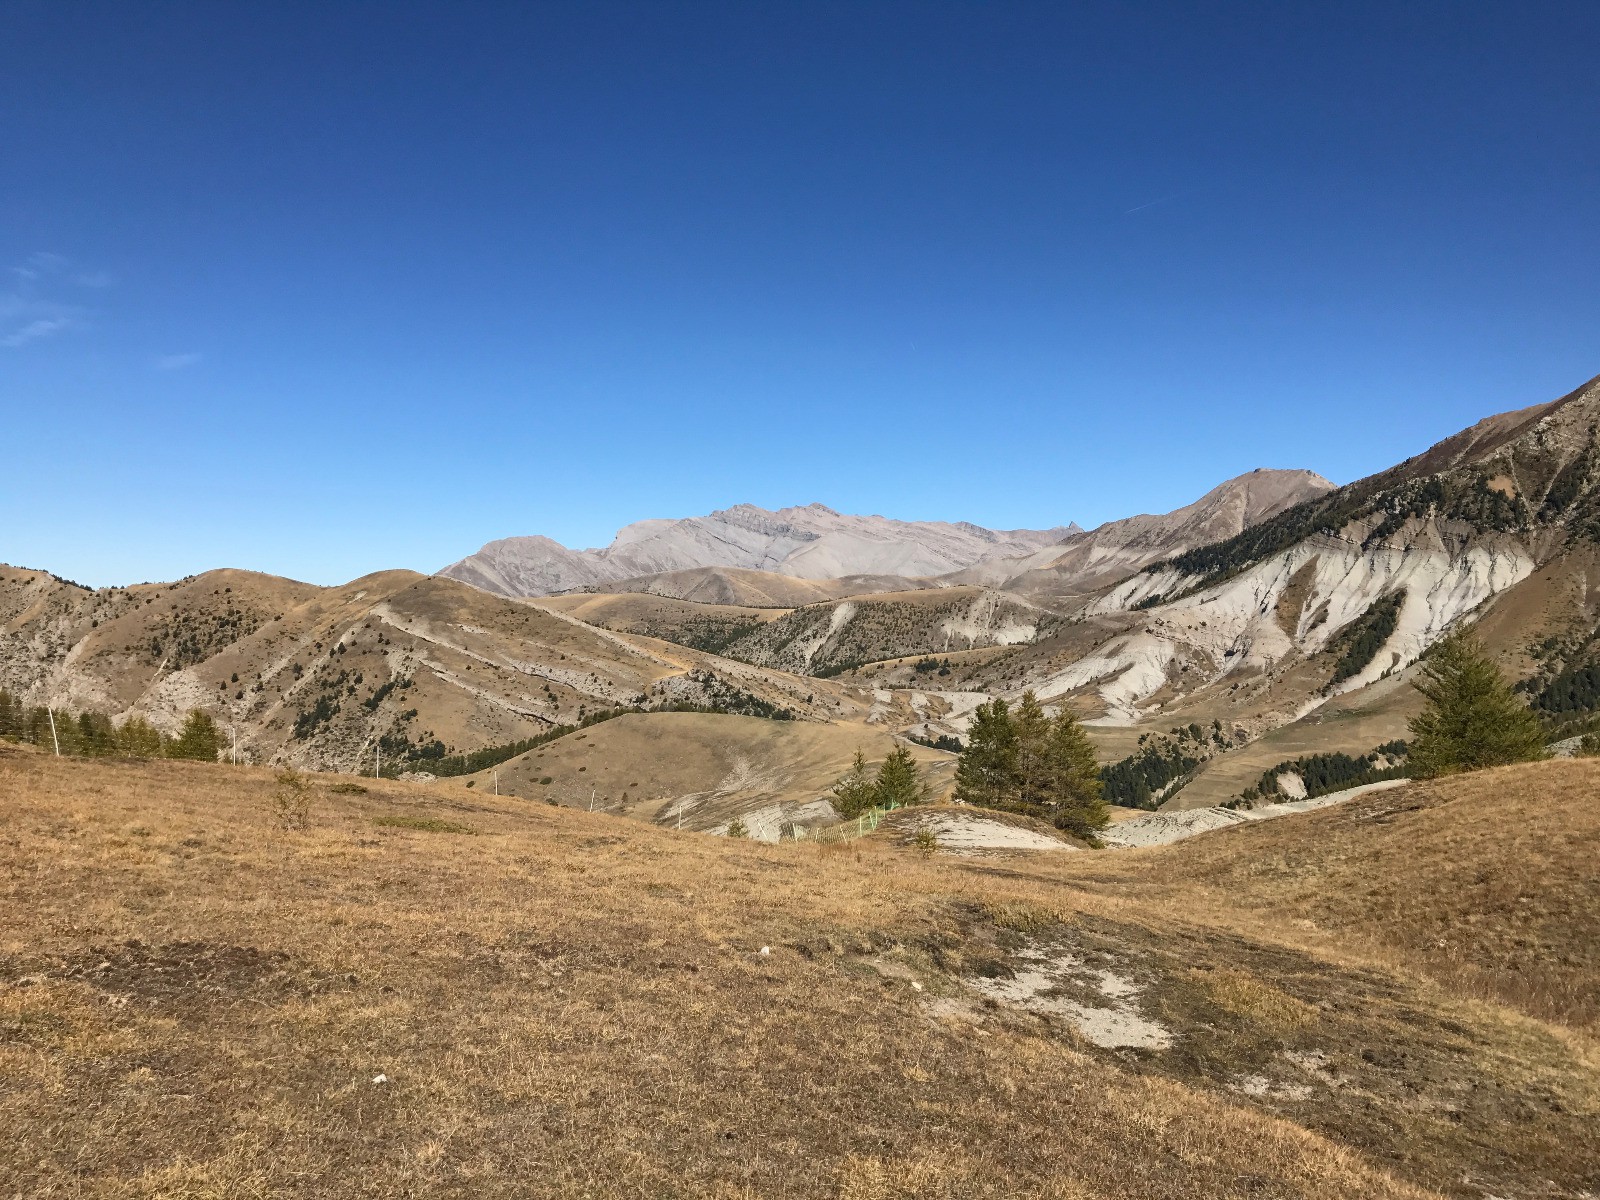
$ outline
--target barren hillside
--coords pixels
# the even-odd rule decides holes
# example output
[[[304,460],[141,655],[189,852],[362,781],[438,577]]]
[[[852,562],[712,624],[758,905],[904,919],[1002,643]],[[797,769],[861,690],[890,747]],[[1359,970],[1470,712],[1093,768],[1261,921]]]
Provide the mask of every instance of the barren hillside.
[[[897,743],[885,727],[843,723],[777,722],[726,714],[654,713],[624,716],[556,740],[509,761],[494,772],[481,772],[469,781],[477,788],[498,786],[502,793],[630,816],[696,831],[721,830],[734,816],[742,819],[754,838],[775,841],[786,826],[802,831],[832,824],[837,818],[829,803],[830,792],[859,747],[875,767]],[[913,752],[935,797],[948,793],[952,782],[955,756],[915,745]]]

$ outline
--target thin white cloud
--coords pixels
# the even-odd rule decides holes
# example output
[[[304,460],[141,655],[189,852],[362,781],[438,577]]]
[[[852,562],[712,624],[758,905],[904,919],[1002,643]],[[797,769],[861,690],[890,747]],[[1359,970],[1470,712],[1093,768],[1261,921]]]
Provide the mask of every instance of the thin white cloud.
[[[181,353],[158,356],[153,363],[156,369],[166,371],[180,370],[198,364],[202,359],[202,355],[198,353]]]
[[[101,289],[111,286],[115,281],[107,272],[80,270],[65,256],[49,252],[38,252],[28,256],[24,263],[8,268],[13,281],[10,291],[0,291],[0,347],[16,348],[88,325],[91,311],[62,297],[75,287]]]
[[[73,318],[69,317],[36,318],[0,338],[0,345],[12,348],[74,328],[79,323]]]

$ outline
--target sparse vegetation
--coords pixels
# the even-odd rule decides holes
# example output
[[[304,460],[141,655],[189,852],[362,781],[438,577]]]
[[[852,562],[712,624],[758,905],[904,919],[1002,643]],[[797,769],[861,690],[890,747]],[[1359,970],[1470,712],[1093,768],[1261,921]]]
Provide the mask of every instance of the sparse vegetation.
[[[400,815],[386,815],[374,819],[373,824],[379,827],[401,829],[424,832],[470,835],[475,834],[476,830],[468,825],[438,818]]]
[[[290,768],[277,772],[273,794],[275,824],[278,829],[285,831],[304,831],[310,827],[312,785],[305,775]]]
[[[372,781],[370,795],[319,795],[312,829],[262,844],[275,780],[265,769],[56,760],[27,748],[0,747],[0,874],[10,889],[0,911],[0,1175],[23,1195],[270,1196],[314,1189],[331,1200],[370,1195],[816,1197],[864,1200],[1101,1196],[1132,1200],[1275,1196],[1344,1200],[1422,1200],[1447,1195],[1580,1195],[1593,1178],[1597,1092],[1590,1054],[1599,916],[1593,887],[1595,763],[1547,763],[1425,784],[1303,817],[1253,824],[1149,854],[1045,854],[992,864],[925,856],[893,829],[842,845],[737,843],[473,792],[472,837],[372,825],[386,815],[458,822],[460,790]],[[1172,1030],[1171,1049],[1100,1049],[1063,1017],[981,999],[973,981],[1019,982],[1038,964],[1078,957],[1086,973],[1046,999],[1105,1009],[1098,971],[1139,988],[1133,1011]]]

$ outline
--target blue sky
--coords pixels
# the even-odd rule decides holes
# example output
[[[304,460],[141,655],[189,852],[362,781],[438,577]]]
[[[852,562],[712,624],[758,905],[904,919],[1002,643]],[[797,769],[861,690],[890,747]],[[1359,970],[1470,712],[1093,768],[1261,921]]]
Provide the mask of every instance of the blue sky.
[[[1032,528],[1167,510],[1256,465],[1308,467],[1342,482],[1387,466],[1486,414],[1554,398],[1600,371],[1600,110],[1591,81],[1600,6],[1587,4],[289,3],[2,1],[0,10],[0,419],[8,447],[0,483],[0,557],[99,585],[163,578],[234,564],[331,584],[386,566],[434,570],[496,536],[542,532],[574,546],[602,544],[628,520],[699,513],[742,501]]]

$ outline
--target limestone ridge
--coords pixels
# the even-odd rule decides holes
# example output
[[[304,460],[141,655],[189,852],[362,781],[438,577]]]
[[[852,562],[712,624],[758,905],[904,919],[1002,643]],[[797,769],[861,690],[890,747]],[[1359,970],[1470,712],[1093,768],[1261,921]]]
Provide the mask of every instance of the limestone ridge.
[[[514,537],[493,542],[438,573],[502,595],[519,597],[543,595],[641,576],[711,567],[748,569],[808,580],[829,580],[858,575],[905,577],[939,576],[987,559],[1023,555],[1059,542],[1076,531],[1075,525],[1047,530],[994,531],[969,523],[921,522],[842,514],[820,504],[771,511],[743,503],[699,518],[644,520],[621,529],[609,547],[574,551],[544,536]]]

